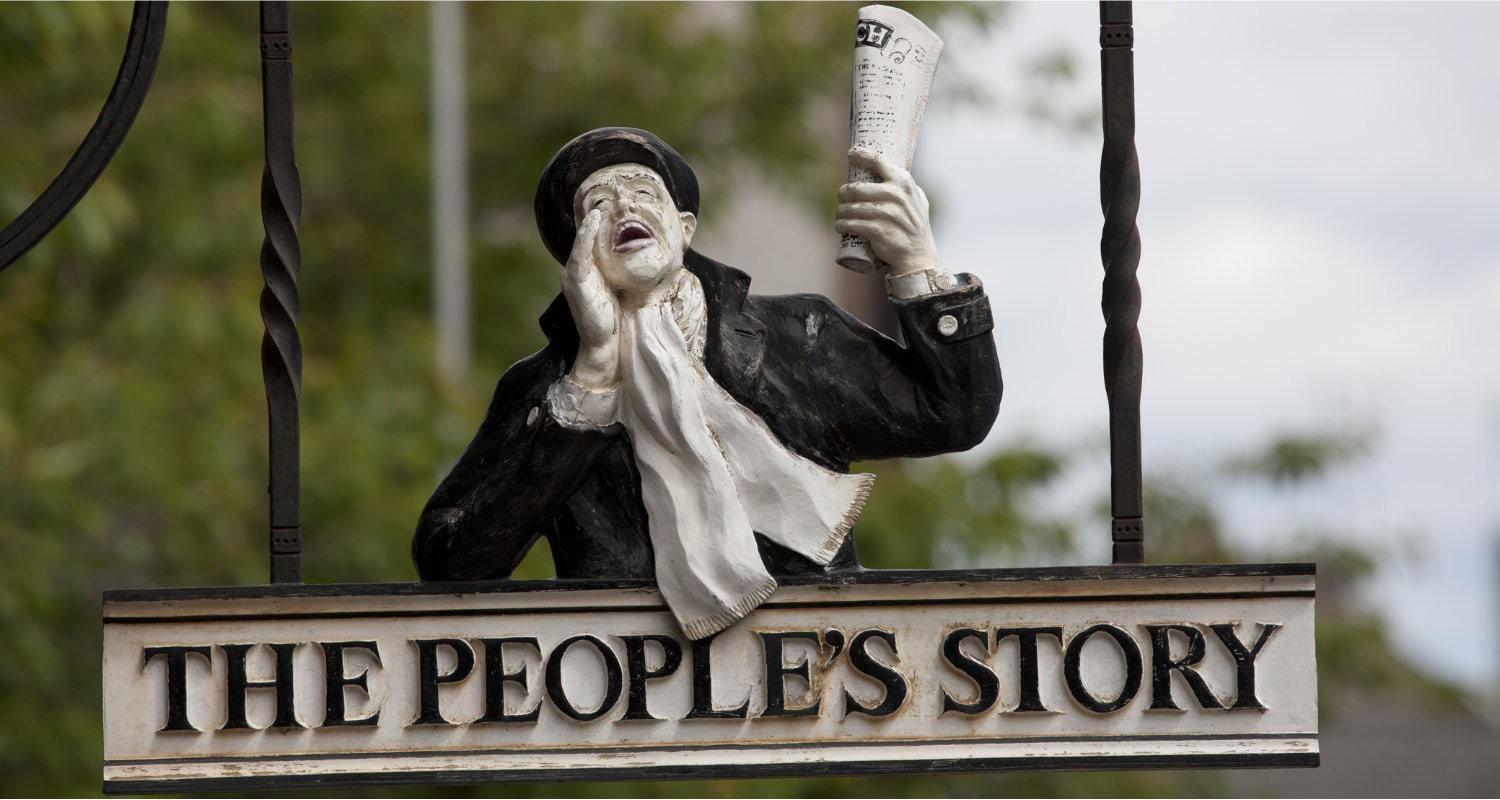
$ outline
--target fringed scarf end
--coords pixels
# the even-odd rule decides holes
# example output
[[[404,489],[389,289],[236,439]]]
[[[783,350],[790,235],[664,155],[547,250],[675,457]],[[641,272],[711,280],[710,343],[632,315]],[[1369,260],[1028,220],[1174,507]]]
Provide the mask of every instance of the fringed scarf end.
[[[767,575],[765,581],[718,612],[702,617],[689,620],[679,619],[679,623],[689,639],[695,641],[707,638],[723,630],[754,611],[772,595],[778,586],[774,578]]]

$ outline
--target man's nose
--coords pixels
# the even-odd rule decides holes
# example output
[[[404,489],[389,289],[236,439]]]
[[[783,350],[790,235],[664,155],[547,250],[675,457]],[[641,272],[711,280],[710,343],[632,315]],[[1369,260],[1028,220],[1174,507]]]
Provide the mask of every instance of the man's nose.
[[[622,181],[616,180],[612,186],[613,192],[615,196],[615,205],[618,210],[625,213],[634,213],[637,209],[637,204],[635,198],[635,193],[628,188]]]

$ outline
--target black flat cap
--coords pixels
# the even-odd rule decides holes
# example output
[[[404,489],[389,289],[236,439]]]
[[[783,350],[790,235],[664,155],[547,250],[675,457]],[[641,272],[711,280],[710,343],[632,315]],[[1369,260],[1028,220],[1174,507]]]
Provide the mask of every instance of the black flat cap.
[[[565,263],[570,254],[576,234],[573,206],[574,194],[584,179],[597,170],[618,164],[635,163],[648,167],[660,176],[679,210],[697,214],[699,210],[699,190],[696,175],[680,154],[652,133],[640,129],[624,127],[608,127],[593,130],[579,136],[562,147],[543,171],[537,188],[534,205],[538,229],[549,251],[559,263]]]

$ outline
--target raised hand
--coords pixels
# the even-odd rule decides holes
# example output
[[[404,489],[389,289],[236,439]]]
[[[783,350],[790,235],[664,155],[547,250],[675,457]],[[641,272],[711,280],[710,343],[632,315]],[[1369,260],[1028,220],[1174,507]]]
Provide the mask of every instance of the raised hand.
[[[861,148],[849,151],[850,164],[867,168],[880,178],[880,182],[849,183],[842,186],[838,192],[839,203],[835,226],[837,232],[866,238],[878,259],[890,265],[890,275],[897,275],[940,266],[930,223],[928,199],[909,172],[882,155]]]
[[[595,254],[604,213],[596,209],[589,212],[579,227],[570,256],[563,269],[561,284],[579,335],[580,343],[570,376],[577,383],[588,388],[608,389],[619,381],[619,303],[600,273]]]

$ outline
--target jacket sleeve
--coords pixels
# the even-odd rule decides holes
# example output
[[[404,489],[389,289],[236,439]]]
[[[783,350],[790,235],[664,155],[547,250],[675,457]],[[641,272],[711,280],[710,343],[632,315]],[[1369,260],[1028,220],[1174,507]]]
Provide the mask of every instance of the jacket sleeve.
[[[568,498],[587,476],[595,459],[619,433],[619,427],[601,428],[562,424],[550,413],[546,393],[562,368],[542,352],[514,365],[499,381],[491,404],[477,434],[423,509],[412,544],[413,561],[422,580],[470,580],[508,577],[541,533],[551,528]]]
[[[970,449],[984,440],[997,414],[1002,387],[989,301],[976,277],[963,273],[956,288],[911,299],[891,299],[895,314],[906,342],[904,346],[874,330],[828,302],[832,314],[816,348],[830,359],[810,401],[820,407],[828,451],[844,462],[895,457],[921,457]]]

